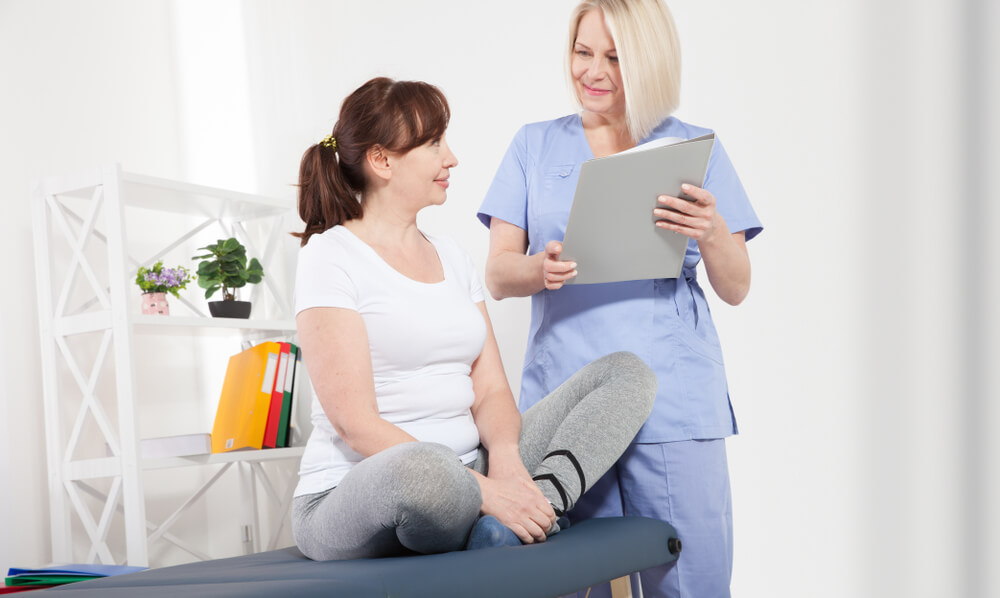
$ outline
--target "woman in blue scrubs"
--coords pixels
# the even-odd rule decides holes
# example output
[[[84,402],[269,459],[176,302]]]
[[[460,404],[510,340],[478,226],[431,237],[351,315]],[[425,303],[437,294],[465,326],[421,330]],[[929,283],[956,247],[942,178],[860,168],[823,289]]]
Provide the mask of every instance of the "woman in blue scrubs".
[[[677,529],[685,547],[676,565],[641,572],[642,595],[705,598],[729,596],[733,547],[730,491],[724,439],[738,432],[729,399],[721,348],[695,267],[703,260],[711,289],[725,302],[737,306],[747,295],[750,283],[750,262],[745,243],[763,230],[721,142],[716,138],[703,187],[683,189],[695,202],[660,195],[656,225],[690,237],[682,271],[679,278],[564,286],[585,265],[560,260],[561,246],[581,164],[588,159],[610,155],[649,141],[668,137],[688,139],[712,132],[669,116],[678,105],[680,74],[679,45],[671,15],[661,0],[586,0],[572,13],[568,51],[569,71],[582,111],[559,119],[526,125],[514,137],[477,216],[490,228],[490,248],[486,274],[487,287],[495,298],[532,296],[531,321],[520,395],[520,409],[527,409],[596,357],[625,349],[642,357],[657,374],[659,388],[654,411],[618,464],[591,487],[570,514],[572,520],[625,514],[669,520]],[[608,197],[610,213],[616,198]]]

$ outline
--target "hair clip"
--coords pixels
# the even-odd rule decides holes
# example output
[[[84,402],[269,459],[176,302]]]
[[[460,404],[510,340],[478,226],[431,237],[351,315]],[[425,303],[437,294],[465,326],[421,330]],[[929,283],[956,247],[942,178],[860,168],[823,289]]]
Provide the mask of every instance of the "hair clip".
[[[333,135],[328,135],[322,139],[319,144],[323,147],[327,147],[336,151],[337,147],[337,141]]]

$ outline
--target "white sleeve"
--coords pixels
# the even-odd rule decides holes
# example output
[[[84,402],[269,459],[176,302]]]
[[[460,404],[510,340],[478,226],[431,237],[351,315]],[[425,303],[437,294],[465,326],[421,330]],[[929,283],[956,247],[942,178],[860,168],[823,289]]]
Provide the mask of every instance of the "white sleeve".
[[[483,302],[485,298],[484,290],[478,273],[469,255],[463,251],[463,255],[465,259],[466,266],[470,283],[469,286],[470,296],[473,302],[476,303]]]
[[[445,253],[440,256],[442,260],[446,260],[457,276],[457,279],[464,288],[467,284],[470,298],[474,304],[485,300],[485,293],[479,276],[471,257],[458,242],[449,237],[434,237],[437,246]]]
[[[313,236],[309,243],[299,251],[295,287],[295,314],[307,309],[317,307],[338,307],[358,310],[359,301],[357,284],[352,278],[346,266],[351,258],[342,247],[331,243],[317,236]]]

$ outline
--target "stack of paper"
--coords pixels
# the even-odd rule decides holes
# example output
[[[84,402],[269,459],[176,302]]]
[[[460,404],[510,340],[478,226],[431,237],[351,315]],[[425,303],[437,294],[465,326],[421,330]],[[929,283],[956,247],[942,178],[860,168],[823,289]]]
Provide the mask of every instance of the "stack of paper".
[[[140,451],[142,459],[152,459],[174,457],[196,456],[211,453],[211,437],[209,433],[197,433],[142,439],[140,443]],[[114,456],[109,444],[105,445],[107,456]]]
[[[193,456],[211,453],[211,436],[207,433],[188,434],[145,439],[140,440],[140,446],[142,458],[147,459],[171,457]]]
[[[5,582],[6,588],[0,588],[0,593],[11,593],[31,589],[37,589],[92,579],[142,571],[145,567],[90,564],[72,564],[36,569],[9,568]]]

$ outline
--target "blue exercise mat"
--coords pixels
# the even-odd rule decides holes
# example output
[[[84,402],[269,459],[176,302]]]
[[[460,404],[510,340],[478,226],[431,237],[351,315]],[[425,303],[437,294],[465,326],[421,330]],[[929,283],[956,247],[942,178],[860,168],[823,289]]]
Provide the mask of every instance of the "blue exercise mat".
[[[559,596],[636,571],[672,562],[681,548],[674,527],[661,521],[639,517],[618,517],[583,521],[540,544],[393,558],[318,562],[305,558],[295,547],[232,558],[193,563],[89,581],[40,591],[60,593],[59,598],[140,596],[146,598],[186,596],[203,598],[250,597],[272,598],[276,596],[376,598],[506,597],[539,598]]]

